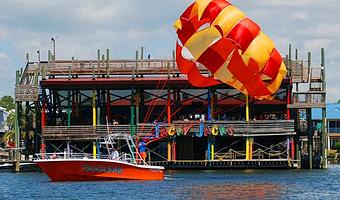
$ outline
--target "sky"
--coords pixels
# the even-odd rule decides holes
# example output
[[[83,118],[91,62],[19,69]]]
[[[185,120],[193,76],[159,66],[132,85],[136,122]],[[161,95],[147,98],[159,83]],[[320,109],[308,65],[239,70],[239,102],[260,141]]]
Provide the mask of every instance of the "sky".
[[[25,54],[30,53],[30,60],[37,61],[37,49],[41,52],[43,61],[47,59],[47,51],[52,49],[51,37],[56,38],[56,59],[70,59],[74,57],[78,59],[96,59],[97,49],[101,49],[104,53],[107,48],[111,50],[111,58],[134,58],[136,50],[143,46],[145,50],[145,55],[151,54],[151,58],[171,58],[176,42],[176,34],[172,24],[193,1],[185,0],[95,0],[0,0],[0,96],[14,94],[15,71],[25,66]],[[340,99],[340,80],[339,76],[340,52],[340,1],[333,0],[231,0],[231,2],[261,26],[262,30],[273,39],[277,48],[283,56],[288,54],[288,46],[291,42],[294,48],[299,49],[299,59],[306,59],[308,51],[312,52],[313,66],[320,66],[320,48],[326,48],[326,54],[327,102],[335,102]]]

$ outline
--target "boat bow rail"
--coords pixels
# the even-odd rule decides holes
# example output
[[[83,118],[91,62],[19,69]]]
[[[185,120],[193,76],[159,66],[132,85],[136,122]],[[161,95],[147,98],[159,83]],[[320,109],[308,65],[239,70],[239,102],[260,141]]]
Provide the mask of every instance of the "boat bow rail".
[[[85,152],[79,153],[75,153],[70,149],[66,151],[62,152],[50,153],[43,153],[35,154],[35,161],[44,160],[58,160],[75,159],[77,160],[82,159],[86,160],[90,159],[97,160],[109,160],[120,161],[133,164],[148,165],[142,158],[139,153],[136,146],[133,141],[132,137],[127,134],[109,134],[99,140],[99,144],[106,149],[108,154],[103,154],[101,153],[97,154],[83,153]],[[110,154],[113,152],[118,141],[125,141],[125,145],[128,145],[129,153],[124,152],[120,153],[117,157],[113,158]]]

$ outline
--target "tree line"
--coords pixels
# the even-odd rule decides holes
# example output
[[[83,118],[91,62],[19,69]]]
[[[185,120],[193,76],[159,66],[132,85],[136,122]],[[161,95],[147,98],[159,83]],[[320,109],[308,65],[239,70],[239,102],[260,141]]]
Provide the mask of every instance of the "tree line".
[[[5,124],[8,128],[2,138],[0,138],[3,143],[6,143],[8,140],[13,139],[14,141],[15,129],[14,131],[15,119],[15,103],[13,97],[8,95],[6,95],[0,98],[0,107],[6,108],[5,109],[8,114]]]

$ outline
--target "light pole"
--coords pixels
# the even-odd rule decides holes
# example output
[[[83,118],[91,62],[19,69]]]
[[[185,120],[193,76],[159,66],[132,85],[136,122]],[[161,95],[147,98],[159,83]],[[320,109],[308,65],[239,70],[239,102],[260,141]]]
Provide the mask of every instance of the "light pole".
[[[40,55],[40,50],[37,50],[38,58],[38,74],[41,74],[41,70],[40,61],[41,60]]]
[[[53,45],[53,59],[55,62],[56,58],[56,53],[55,55],[56,51],[56,40],[58,37],[57,35],[56,37],[52,37],[51,40],[51,41]]]

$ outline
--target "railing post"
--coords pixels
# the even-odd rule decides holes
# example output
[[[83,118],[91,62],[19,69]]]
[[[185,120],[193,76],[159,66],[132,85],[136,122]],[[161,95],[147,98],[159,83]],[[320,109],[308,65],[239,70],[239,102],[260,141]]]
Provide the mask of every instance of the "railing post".
[[[136,72],[138,67],[138,50],[136,50],[136,54],[135,55],[136,57],[135,66],[132,67],[132,79],[134,80],[136,76]]]
[[[107,90],[107,94],[106,107],[107,105],[106,111],[107,119],[110,124],[111,120],[111,94],[109,89]]]
[[[101,60],[100,53],[100,49],[98,49],[97,52],[97,68],[98,66],[97,70],[99,71],[101,66]]]
[[[107,49],[106,62],[106,75],[108,79],[110,75],[109,70],[109,66],[110,58],[109,57],[110,51],[111,50]]]
[[[327,164],[327,139],[328,139],[326,127],[327,122],[326,115],[326,107],[323,107],[322,110],[322,123],[321,142],[321,148],[322,164],[322,168],[326,168],[328,167]],[[326,92],[326,87],[325,72],[325,50],[323,47],[321,50],[321,60],[322,86],[322,91],[325,92]],[[324,101],[326,97],[326,93],[323,95]]]
[[[143,64],[144,54],[144,48],[142,45],[141,50],[141,68],[143,68]]]

